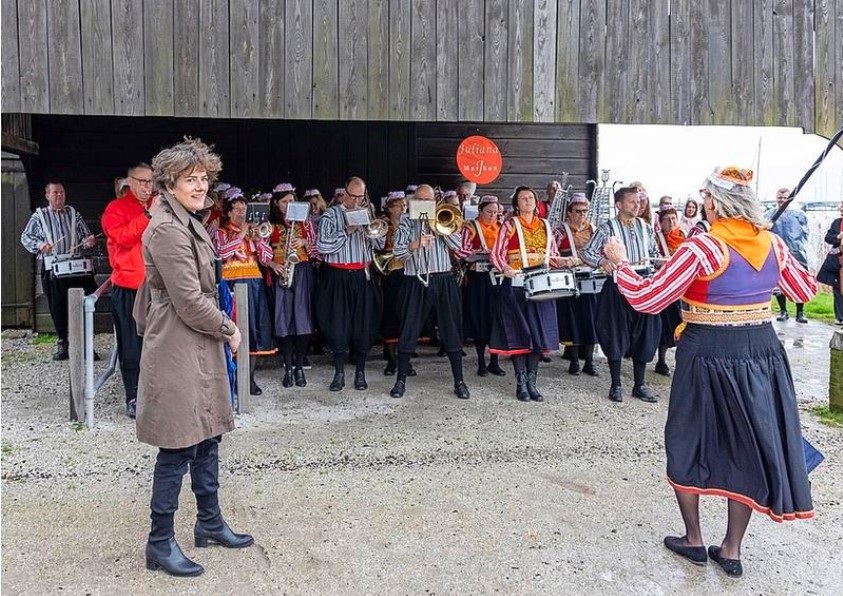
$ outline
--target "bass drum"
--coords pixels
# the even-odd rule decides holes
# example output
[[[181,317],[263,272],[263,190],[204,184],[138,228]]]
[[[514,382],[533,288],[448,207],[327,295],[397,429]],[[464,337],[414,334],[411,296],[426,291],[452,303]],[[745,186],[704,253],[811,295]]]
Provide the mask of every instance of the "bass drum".
[[[524,287],[527,300],[534,301],[544,301],[570,297],[575,297],[579,294],[574,273],[567,269],[552,270],[544,269],[524,272]]]

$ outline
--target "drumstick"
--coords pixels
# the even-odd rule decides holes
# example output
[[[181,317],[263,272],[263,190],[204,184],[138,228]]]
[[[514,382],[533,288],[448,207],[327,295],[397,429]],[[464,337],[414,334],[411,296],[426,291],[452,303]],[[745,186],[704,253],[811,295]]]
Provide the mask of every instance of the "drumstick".
[[[66,235],[63,235],[54,241],[51,245],[50,253],[51,252],[53,252],[56,246],[60,241],[64,239]]]
[[[86,240],[83,240],[83,241],[74,246],[69,249],[69,252],[72,253],[79,247],[85,244]],[[98,233],[93,237],[96,238],[102,236],[102,233]]]

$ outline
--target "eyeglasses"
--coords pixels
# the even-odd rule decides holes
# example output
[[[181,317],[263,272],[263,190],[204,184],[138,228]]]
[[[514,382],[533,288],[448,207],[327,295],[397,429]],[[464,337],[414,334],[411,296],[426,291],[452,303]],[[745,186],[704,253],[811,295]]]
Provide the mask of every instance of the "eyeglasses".
[[[574,213],[581,214],[586,214],[588,213],[588,209],[576,209],[571,211]]]
[[[152,185],[153,181],[152,179],[143,179],[132,176],[129,177],[131,178],[137,182],[142,185]]]
[[[711,196],[711,194],[708,190],[704,189],[700,189],[699,191],[700,197],[704,200],[709,197]]]

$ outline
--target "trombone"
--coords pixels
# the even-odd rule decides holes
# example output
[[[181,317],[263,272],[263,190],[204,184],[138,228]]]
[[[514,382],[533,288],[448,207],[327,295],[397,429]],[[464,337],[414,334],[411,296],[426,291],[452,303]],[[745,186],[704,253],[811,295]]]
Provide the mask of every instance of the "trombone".
[[[444,237],[449,236],[459,231],[464,224],[464,218],[459,208],[455,206],[443,203],[436,204],[432,220],[428,213],[423,211],[418,214],[421,225],[419,241],[423,235],[436,235]],[[420,247],[421,253],[416,255],[417,277],[424,287],[428,287],[430,275],[430,247]]]

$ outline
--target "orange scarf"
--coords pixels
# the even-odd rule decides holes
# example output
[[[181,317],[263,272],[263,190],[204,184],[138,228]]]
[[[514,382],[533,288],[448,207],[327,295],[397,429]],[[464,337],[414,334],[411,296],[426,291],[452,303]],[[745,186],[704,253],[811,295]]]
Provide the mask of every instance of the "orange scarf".
[[[719,220],[711,226],[710,234],[721,240],[745,258],[756,271],[760,271],[764,264],[772,247],[770,233],[765,230],[760,230],[748,221],[737,219],[730,218]]]
[[[518,218],[524,230],[528,232],[533,233],[538,229],[538,227],[543,225],[541,218],[534,216],[531,223],[528,223],[522,215],[519,215]]]
[[[500,229],[500,225],[495,221],[489,224],[485,224],[480,220],[478,218],[477,222],[482,230],[486,245],[490,251],[494,245]]]
[[[667,243],[670,254],[672,255],[684,241],[686,239],[684,234],[681,229],[677,227],[669,233],[664,235]]]

